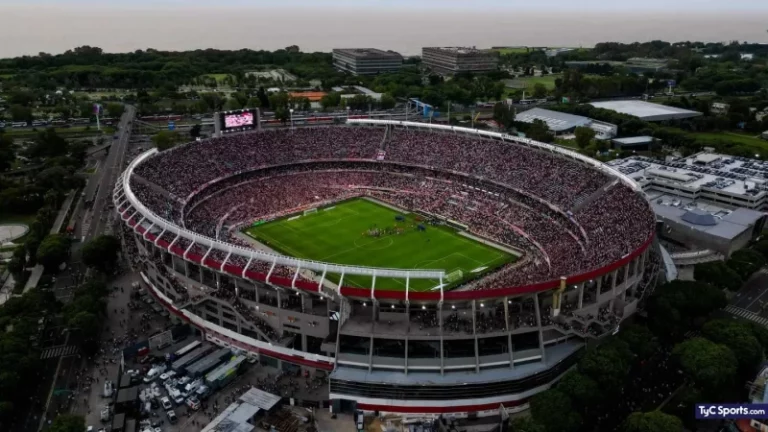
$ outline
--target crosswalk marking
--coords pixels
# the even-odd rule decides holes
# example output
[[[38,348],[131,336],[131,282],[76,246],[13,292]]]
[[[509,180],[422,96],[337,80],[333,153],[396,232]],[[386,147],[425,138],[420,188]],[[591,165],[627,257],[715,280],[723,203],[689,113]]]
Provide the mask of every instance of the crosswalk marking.
[[[77,347],[69,345],[65,346],[61,346],[51,347],[44,350],[41,354],[41,359],[46,359],[63,357],[73,355],[77,352]]]
[[[725,307],[725,311],[742,318],[755,322],[764,326],[768,328],[768,319],[745,309],[730,305]]]

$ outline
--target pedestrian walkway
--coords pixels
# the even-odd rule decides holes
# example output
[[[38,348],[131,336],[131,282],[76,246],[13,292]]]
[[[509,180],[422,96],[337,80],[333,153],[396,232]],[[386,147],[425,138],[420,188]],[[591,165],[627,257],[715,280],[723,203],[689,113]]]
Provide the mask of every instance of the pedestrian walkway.
[[[62,346],[51,347],[44,350],[41,354],[41,359],[48,359],[55,358],[64,357],[76,354],[78,349],[74,346],[60,345]]]
[[[754,322],[764,326],[768,328],[768,319],[745,309],[737,307],[732,305],[725,306],[725,311],[731,314]]]

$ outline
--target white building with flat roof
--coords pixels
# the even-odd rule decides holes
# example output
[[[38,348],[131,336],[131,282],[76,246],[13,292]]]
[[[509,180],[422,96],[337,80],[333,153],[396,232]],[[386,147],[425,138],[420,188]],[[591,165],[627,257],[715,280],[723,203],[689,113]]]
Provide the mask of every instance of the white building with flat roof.
[[[663,223],[662,236],[690,248],[709,249],[724,257],[745,246],[753,239],[760,235],[765,224],[768,207],[768,162],[713,153],[700,153],[688,157],[669,161],[661,161],[642,156],[634,156],[609,162],[610,167],[628,176],[640,186],[648,197],[659,221]]]
[[[592,102],[589,104],[595,107],[610,110],[640,118],[646,121],[658,121],[689,118],[702,115],[702,113],[690,110],[637,100],[619,100],[615,101]]]

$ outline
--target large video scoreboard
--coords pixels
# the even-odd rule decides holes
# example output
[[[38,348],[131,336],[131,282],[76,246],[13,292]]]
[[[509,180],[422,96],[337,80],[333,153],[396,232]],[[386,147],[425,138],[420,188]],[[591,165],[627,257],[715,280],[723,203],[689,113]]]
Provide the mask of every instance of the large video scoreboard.
[[[259,124],[259,110],[256,108],[247,108],[245,109],[220,112],[217,121],[218,130],[223,134],[257,129]]]

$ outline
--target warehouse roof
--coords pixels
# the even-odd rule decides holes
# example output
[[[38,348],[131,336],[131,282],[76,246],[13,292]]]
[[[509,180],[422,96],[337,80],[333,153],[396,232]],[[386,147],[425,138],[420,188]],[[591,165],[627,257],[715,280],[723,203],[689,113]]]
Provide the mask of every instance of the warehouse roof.
[[[630,147],[632,146],[649,144],[653,142],[654,138],[650,136],[636,136],[634,137],[616,138],[612,140],[615,143],[622,147]]]
[[[557,132],[566,131],[576,127],[589,125],[592,121],[590,118],[581,116],[538,108],[534,108],[517,114],[515,120],[527,123],[532,123],[536,119],[544,121],[552,132]]]
[[[597,108],[602,108],[637,117],[646,121],[660,121],[674,119],[680,119],[694,117],[702,115],[702,113],[694,111],[658,104],[636,100],[620,100],[616,101],[592,102],[591,105]]]

